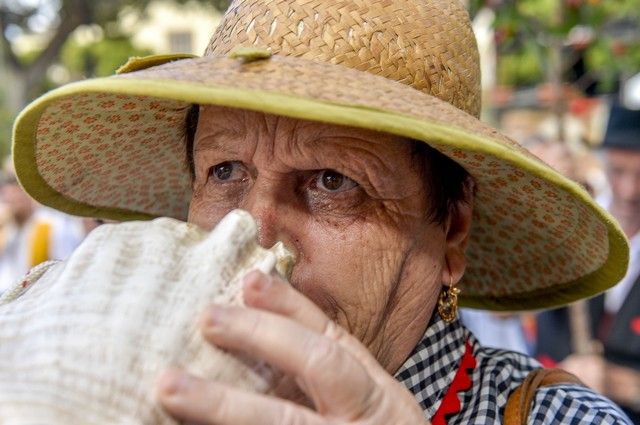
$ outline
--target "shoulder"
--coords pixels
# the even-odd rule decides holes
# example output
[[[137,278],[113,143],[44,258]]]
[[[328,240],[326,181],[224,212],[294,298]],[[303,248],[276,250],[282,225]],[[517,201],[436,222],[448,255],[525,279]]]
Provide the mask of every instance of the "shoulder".
[[[469,340],[473,348],[473,353],[476,363],[471,375],[471,388],[459,396],[462,407],[461,412],[449,421],[450,425],[473,424],[501,424],[503,412],[509,395],[522,383],[530,371],[540,367],[539,363],[527,355],[511,351],[480,346],[474,336],[470,333]]]
[[[572,384],[559,384],[540,388],[536,391],[535,398],[528,421],[529,425],[564,424],[576,425],[599,424],[631,425],[630,421],[612,401],[588,388]]]
[[[499,392],[508,394],[524,381],[529,372],[542,366],[536,360],[522,353],[507,350],[485,347],[476,345],[474,353],[477,363],[477,371],[480,379],[489,379],[496,387]]]
[[[566,383],[541,387],[537,389],[527,423],[531,425],[556,425],[560,424],[581,425],[594,424],[631,425],[630,421],[617,405],[605,397],[584,386]],[[477,359],[484,378],[493,381],[490,390],[485,383],[484,393],[494,393],[497,407],[502,412],[507,399],[512,393],[524,380],[529,373],[535,369],[541,367],[536,360],[523,354],[503,350],[479,347],[477,351]]]
[[[450,420],[449,424],[502,424],[504,411],[508,398],[533,370],[541,367],[540,363],[525,354],[499,349],[482,347],[470,333],[469,340],[472,346],[476,365],[472,373],[472,387],[460,396],[462,407],[461,412]],[[568,424],[572,425],[601,424],[631,424],[624,414],[611,401],[587,388],[572,384],[559,384],[540,388],[536,392],[528,421],[528,425],[551,425]]]

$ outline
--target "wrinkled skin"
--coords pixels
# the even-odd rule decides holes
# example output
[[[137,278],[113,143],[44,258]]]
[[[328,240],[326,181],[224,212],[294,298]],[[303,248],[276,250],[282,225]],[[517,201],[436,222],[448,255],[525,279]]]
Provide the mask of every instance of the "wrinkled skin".
[[[291,377],[308,397],[310,409],[281,399],[241,393],[214,382],[205,382],[172,370],[161,378],[158,392],[166,409],[180,419],[198,423],[396,423],[424,423],[424,415],[411,394],[392,378],[424,333],[443,285],[460,280],[465,266],[464,256],[471,220],[471,198],[461,203],[443,225],[427,220],[428,194],[421,162],[412,155],[410,145],[396,137],[369,131],[210,106],[201,108],[194,146],[195,178],[189,221],[211,229],[230,209],[241,208],[250,212],[258,222],[260,243],[267,248],[280,239],[296,253],[297,261],[290,280],[293,287],[256,273],[245,278],[245,299],[248,309],[213,306],[203,318],[203,333],[214,344],[266,360]]]

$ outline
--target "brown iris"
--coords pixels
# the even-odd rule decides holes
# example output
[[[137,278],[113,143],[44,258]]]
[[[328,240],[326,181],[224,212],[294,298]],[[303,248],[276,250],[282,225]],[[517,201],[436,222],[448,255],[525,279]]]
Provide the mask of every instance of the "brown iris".
[[[227,180],[230,178],[233,172],[233,168],[234,164],[230,162],[224,162],[215,166],[213,170],[214,174],[217,179],[222,181]]]
[[[326,170],[322,172],[321,179],[322,185],[326,190],[331,191],[336,191],[340,190],[343,186],[345,182],[346,178],[345,176],[339,173],[332,170]]]

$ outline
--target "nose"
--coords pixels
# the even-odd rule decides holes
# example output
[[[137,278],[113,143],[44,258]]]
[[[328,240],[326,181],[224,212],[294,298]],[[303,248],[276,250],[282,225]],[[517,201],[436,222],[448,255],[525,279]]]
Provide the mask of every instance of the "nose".
[[[291,199],[286,194],[286,189],[283,183],[278,181],[262,177],[258,177],[250,190],[249,194],[243,200],[240,207],[248,212],[253,216],[257,223],[258,229],[258,240],[260,245],[266,248],[270,248],[278,241],[283,241],[286,245],[290,236],[287,231],[290,212],[289,206]]]

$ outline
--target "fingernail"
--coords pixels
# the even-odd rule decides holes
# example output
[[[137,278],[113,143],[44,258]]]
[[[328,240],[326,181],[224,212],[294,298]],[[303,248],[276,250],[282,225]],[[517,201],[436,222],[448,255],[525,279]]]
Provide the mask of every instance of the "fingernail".
[[[225,308],[221,306],[214,305],[210,307],[208,313],[206,322],[206,326],[210,328],[216,328],[223,324],[227,316],[227,312]]]
[[[246,286],[255,291],[266,292],[271,286],[273,281],[272,277],[265,274],[257,270],[254,270],[247,274],[244,279],[244,282]]]
[[[164,372],[160,377],[158,381],[158,387],[161,392],[166,395],[173,395],[182,392],[184,392],[189,384],[189,379],[188,375],[183,372],[179,370],[172,369]]]

